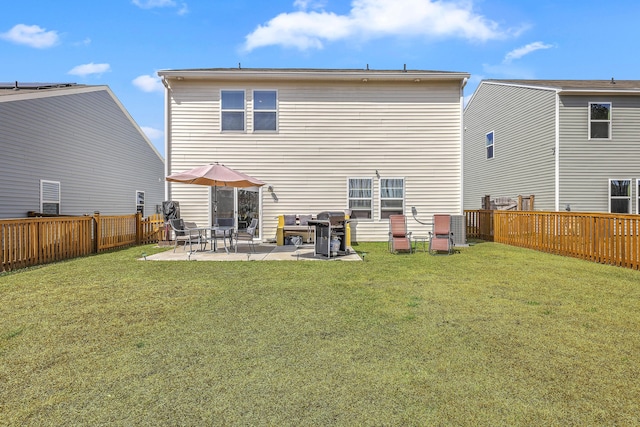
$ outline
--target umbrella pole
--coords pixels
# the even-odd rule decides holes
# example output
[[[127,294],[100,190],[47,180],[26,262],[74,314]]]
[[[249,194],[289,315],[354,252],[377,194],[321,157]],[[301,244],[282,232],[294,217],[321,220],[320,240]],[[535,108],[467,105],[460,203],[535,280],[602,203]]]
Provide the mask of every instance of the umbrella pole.
[[[218,208],[217,201],[217,186],[214,186],[214,227],[218,227],[219,223],[218,225],[217,206]]]

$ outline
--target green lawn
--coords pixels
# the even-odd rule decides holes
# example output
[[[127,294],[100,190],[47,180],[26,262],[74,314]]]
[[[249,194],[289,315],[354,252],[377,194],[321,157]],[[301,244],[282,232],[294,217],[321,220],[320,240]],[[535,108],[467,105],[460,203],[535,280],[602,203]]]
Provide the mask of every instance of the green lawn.
[[[479,243],[451,256],[388,254],[385,242],[357,245],[357,251],[367,251],[366,262],[169,262],[137,261],[143,251],[150,254],[160,250],[149,245],[0,275],[0,425],[173,426],[229,425],[286,426],[552,426],[640,426],[640,272],[491,243]]]

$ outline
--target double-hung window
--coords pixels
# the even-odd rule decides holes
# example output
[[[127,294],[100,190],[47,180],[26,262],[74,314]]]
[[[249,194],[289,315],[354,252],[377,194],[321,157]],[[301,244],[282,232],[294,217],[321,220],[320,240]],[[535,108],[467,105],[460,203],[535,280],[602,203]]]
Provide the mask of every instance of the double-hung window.
[[[486,154],[486,159],[490,159],[494,158],[494,131],[490,131],[492,132],[487,133],[485,138]]]
[[[636,214],[640,214],[640,179],[637,179],[636,182]]]
[[[255,90],[253,93],[253,127],[254,131],[277,131],[277,92],[274,90]]]
[[[372,219],[373,193],[373,180],[370,178],[348,178],[348,198],[349,208],[351,212],[351,218],[364,219]]]
[[[49,214],[60,215],[60,209],[61,189],[60,182],[53,181],[41,180],[40,183],[40,209],[43,214]]]
[[[221,131],[245,131],[245,90],[221,90]]]
[[[136,191],[136,212],[139,212],[144,218],[145,191]]]
[[[386,219],[393,214],[404,214],[404,178],[380,178],[380,199],[381,219]]]
[[[589,105],[589,139],[611,139],[611,102],[591,102]]]
[[[622,213],[626,214],[631,213],[631,179],[623,180],[609,179],[609,213]]]

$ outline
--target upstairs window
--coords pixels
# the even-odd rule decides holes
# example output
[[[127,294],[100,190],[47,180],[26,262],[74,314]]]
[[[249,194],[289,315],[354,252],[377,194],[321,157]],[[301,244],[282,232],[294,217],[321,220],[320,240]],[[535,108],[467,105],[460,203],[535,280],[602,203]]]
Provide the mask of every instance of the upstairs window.
[[[487,133],[485,138],[486,152],[486,159],[490,159],[494,158],[494,132],[492,131],[488,133]]]
[[[221,93],[221,131],[245,131],[245,92],[242,90],[223,90]]]
[[[404,214],[404,178],[380,178],[380,197],[381,219],[388,219],[389,215],[396,214]]]
[[[589,104],[589,139],[611,139],[611,103],[597,103],[593,102]]]
[[[623,180],[609,179],[609,213],[622,213],[626,214],[631,213],[631,180]]]
[[[348,207],[351,211],[351,218],[364,219],[372,219],[373,191],[372,192],[373,181],[371,178],[348,178],[348,199],[349,205]]]
[[[60,198],[61,193],[60,182],[40,180],[40,208],[42,214],[47,214],[60,215]]]
[[[254,118],[253,123],[254,131],[277,131],[277,92],[274,90],[255,90],[253,94],[253,109]]]

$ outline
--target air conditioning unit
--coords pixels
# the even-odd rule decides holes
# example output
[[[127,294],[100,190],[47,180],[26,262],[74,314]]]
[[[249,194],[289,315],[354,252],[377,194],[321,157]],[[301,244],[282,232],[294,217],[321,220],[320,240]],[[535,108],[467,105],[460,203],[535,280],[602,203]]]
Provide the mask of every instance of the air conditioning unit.
[[[465,215],[451,215],[450,220],[450,227],[453,234],[453,240],[455,245],[463,246],[467,244],[466,239],[466,219]]]

